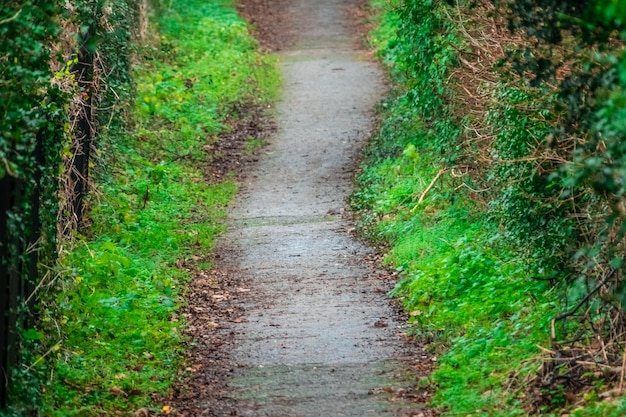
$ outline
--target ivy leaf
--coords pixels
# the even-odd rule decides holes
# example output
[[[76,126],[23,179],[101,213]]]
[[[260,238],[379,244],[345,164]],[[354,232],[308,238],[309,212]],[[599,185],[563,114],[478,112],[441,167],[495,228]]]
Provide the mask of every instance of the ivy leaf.
[[[43,338],[43,334],[32,327],[31,329],[26,330],[22,335],[26,340],[42,340]]]

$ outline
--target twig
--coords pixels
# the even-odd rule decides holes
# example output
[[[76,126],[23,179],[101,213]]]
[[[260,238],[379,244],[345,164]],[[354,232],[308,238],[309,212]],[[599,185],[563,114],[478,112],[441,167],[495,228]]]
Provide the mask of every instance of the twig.
[[[455,188],[455,191],[460,189],[464,187],[468,188],[471,191],[475,193],[481,193],[486,192],[491,190],[490,186],[489,188],[480,189],[478,190],[473,188],[467,184],[466,183],[462,183],[461,185]]]
[[[95,255],[94,253],[89,247],[87,243],[88,242],[83,241],[84,244],[86,248],[92,259],[95,259]]]
[[[624,353],[622,356],[622,369],[619,376],[619,389],[620,391],[624,389],[624,377],[626,373],[626,349],[624,349]]]
[[[9,164],[9,160],[4,158],[3,159],[4,168],[8,175],[13,176],[11,177],[16,177],[19,175],[13,171],[12,170]]]
[[[474,72],[476,73],[480,73],[482,71],[468,61],[462,57],[460,56],[459,55],[459,60],[465,65],[469,68]]]
[[[603,338],[599,335],[597,335],[597,337],[601,347],[601,350],[603,358],[606,363],[609,363],[608,354],[607,356],[606,347]]]
[[[557,156],[545,155],[540,155],[538,156],[525,157],[513,159],[492,159],[492,162],[499,163],[504,163],[511,164],[509,163],[529,162],[545,162],[547,161],[552,162],[563,163],[567,163],[571,165],[575,165],[562,157]]]
[[[579,359],[581,358],[588,357],[588,355],[577,355],[579,356],[571,357],[562,357],[546,358],[542,358],[543,361],[548,362],[574,363],[575,364],[596,364],[599,366],[604,366],[596,362],[590,362],[580,361]],[[551,353],[554,354],[563,354],[560,352],[556,352],[558,353]]]
[[[586,295],[573,309],[567,312],[556,317],[553,321],[555,320],[559,321],[564,319],[573,315],[596,293],[601,289],[616,271],[615,269],[611,269],[611,270],[603,280],[603,281]]]
[[[36,294],[46,282],[47,280],[50,275],[50,269],[48,269],[37,285],[24,302],[25,305],[28,305],[33,298]],[[58,276],[57,274],[57,276],[50,282],[54,282]]]
[[[476,98],[469,90],[468,88],[463,85],[461,85],[461,88],[467,93],[468,97],[472,99],[476,99]]]
[[[554,319],[552,320],[551,321],[551,348],[555,351],[559,350],[558,349],[557,346],[556,337],[555,322],[556,320]]]
[[[614,373],[620,373],[623,369],[620,367],[613,366],[602,364],[596,362],[582,361],[575,361],[576,364],[583,365],[595,366]]]
[[[536,347],[540,349],[542,351],[546,353],[548,353],[552,355],[556,355],[556,351],[552,350],[551,350],[540,345],[536,345]]]
[[[146,190],[143,199],[143,205],[142,209],[145,209],[147,205],[149,197],[150,192],[149,187],[146,187]]]
[[[0,25],[8,23],[16,19],[21,13],[23,9],[21,9],[13,16],[0,21]]]
[[[45,359],[49,354],[57,350],[58,350],[62,343],[62,341],[59,341],[53,346],[45,353],[39,357],[38,358],[34,363],[29,366],[25,366],[28,371],[32,371],[37,364],[41,361]]]
[[[441,169],[431,182],[427,188],[423,191],[416,205],[420,205],[423,201],[428,192],[433,188],[437,180],[446,172],[447,172],[447,169]]]

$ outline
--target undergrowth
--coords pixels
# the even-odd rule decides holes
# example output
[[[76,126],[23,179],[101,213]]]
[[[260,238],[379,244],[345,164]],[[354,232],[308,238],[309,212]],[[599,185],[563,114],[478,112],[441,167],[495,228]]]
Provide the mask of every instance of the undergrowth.
[[[549,345],[546,334],[541,331],[547,324],[546,314],[554,309],[554,300],[546,292],[547,286],[544,282],[527,279],[530,267],[504,246],[496,226],[484,215],[483,208],[466,195],[451,192],[458,184],[450,179],[439,180],[418,203],[424,192],[439,171],[434,163],[433,151],[424,144],[410,142],[427,135],[421,124],[414,124],[411,129],[393,129],[393,125],[408,116],[403,105],[404,98],[401,94],[388,102],[381,128],[374,140],[374,149],[396,149],[395,156],[370,153],[358,178],[359,190],[352,196],[352,206],[361,212],[360,228],[370,239],[390,245],[384,262],[400,271],[401,278],[392,294],[401,299],[411,318],[413,335],[429,343],[430,350],[439,356],[439,366],[432,376],[432,386],[437,387],[433,405],[446,409],[451,413],[497,415],[513,415],[510,408],[520,399],[513,382],[503,384],[513,377],[518,381],[529,378],[532,370],[523,362],[537,353],[536,344]],[[519,408],[517,414],[525,414]]]
[[[223,228],[220,221],[237,188],[233,177],[217,182],[208,177],[206,167],[211,161],[210,145],[231,127],[223,122],[235,105],[243,103],[260,109],[272,98],[277,88],[277,76],[271,58],[261,56],[243,21],[238,17],[231,0],[172,0],[164,3],[153,23],[153,35],[142,45],[138,45],[134,77],[138,95],[133,117],[134,125],[125,133],[109,137],[98,150],[100,161],[95,167],[97,184],[91,195],[90,223],[84,234],[64,247],[60,262],[59,296],[41,312],[41,330],[29,330],[28,339],[41,346],[42,355],[32,359],[29,369],[40,372],[46,379],[42,404],[30,404],[43,416],[131,415],[141,409],[152,412],[162,411],[155,399],[169,392],[188,343],[180,330],[186,323],[176,312],[184,301],[185,284],[191,278],[180,265],[190,258],[203,258],[211,251],[215,237]]]
[[[562,279],[570,272],[564,265],[565,252],[575,238],[571,219],[566,216],[567,203],[551,203],[555,192],[554,159],[536,157],[538,138],[548,137],[556,116],[548,110],[555,99],[554,94],[534,95],[523,84],[500,81],[492,75],[498,70],[497,59],[487,57],[467,31],[471,20],[460,11],[465,4],[422,0],[401,1],[373,0],[377,27],[371,35],[371,42],[395,82],[391,95],[380,106],[381,125],[366,152],[351,203],[359,213],[359,228],[364,235],[388,249],[384,262],[400,271],[400,279],[392,294],[401,300],[409,314],[414,336],[426,341],[439,363],[431,378],[434,395],[431,405],[441,410],[444,415],[508,416],[534,414],[555,416],[567,411],[575,415],[618,416],[626,410],[625,402],[604,396],[611,384],[590,371],[581,377],[582,387],[569,386],[567,370],[557,362],[549,371],[543,355],[556,355],[559,338],[572,333],[576,323],[555,324],[553,319],[561,313],[563,297]],[[466,13],[487,16],[491,2],[475,2]],[[492,62],[490,68],[477,68],[475,63]],[[496,54],[498,40],[487,37]]]

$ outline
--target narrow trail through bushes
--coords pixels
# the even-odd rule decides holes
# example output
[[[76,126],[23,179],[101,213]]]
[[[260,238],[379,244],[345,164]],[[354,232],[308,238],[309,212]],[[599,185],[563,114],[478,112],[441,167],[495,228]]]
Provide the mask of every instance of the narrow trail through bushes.
[[[341,0],[263,2],[248,0],[239,5],[244,16],[256,25],[256,34],[267,49],[280,51],[283,93],[276,111],[278,130],[252,170],[244,174],[243,190],[231,211],[228,233],[222,238],[213,260],[196,259],[183,266],[195,273],[185,315],[195,347],[188,361],[188,385],[178,387],[172,402],[173,414],[181,416],[417,416],[431,416],[433,412],[424,406],[428,393],[417,388],[419,378],[429,371],[430,358],[418,347],[408,341],[402,321],[386,295],[395,281],[392,275],[375,267],[375,253],[352,237],[350,224],[343,215],[345,199],[351,191],[355,161],[371,129],[372,109],[385,91],[379,67],[368,60],[366,52],[354,49],[358,42],[350,16],[359,1]],[[213,261],[213,270],[200,268]]]

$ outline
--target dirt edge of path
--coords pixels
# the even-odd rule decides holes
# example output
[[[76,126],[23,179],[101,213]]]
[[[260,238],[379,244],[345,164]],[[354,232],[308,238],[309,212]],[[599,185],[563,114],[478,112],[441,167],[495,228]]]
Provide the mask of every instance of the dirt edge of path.
[[[237,0],[237,9],[239,13],[250,25],[253,36],[257,39],[263,52],[277,52],[288,48],[296,43],[297,39],[297,28],[295,28],[286,12],[290,3],[290,0]]]
[[[185,305],[177,314],[183,317],[186,324],[184,334],[191,346],[185,357],[183,367],[179,372],[178,381],[167,398],[159,398],[158,402],[166,406],[165,411],[157,415],[183,417],[236,415],[234,404],[226,397],[227,383],[236,365],[230,360],[229,352],[234,342],[234,334],[230,329],[229,323],[236,323],[240,320],[241,308],[237,306],[237,295],[241,285],[239,274],[223,260],[237,258],[237,249],[221,245],[212,254],[179,261],[177,266],[192,277],[184,293]],[[207,149],[209,159],[204,176],[208,183],[219,182],[233,175],[239,181],[243,181],[259,158],[262,148],[250,154],[245,149],[249,137],[265,143],[276,131],[276,124],[268,109],[257,105],[242,104],[234,109],[225,122],[231,127],[228,131],[219,135],[218,140]],[[207,270],[206,265],[212,266]]]

